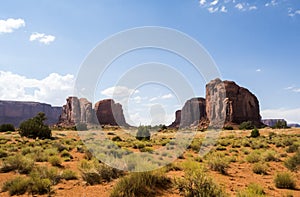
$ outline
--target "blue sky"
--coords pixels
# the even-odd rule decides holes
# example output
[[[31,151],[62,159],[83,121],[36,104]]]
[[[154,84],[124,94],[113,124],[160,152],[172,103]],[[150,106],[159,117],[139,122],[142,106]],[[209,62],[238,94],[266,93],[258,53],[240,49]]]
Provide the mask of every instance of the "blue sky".
[[[77,0],[61,1],[44,0],[38,1],[29,0],[25,1],[8,0],[1,1],[0,12],[0,99],[9,100],[32,100],[50,103],[54,105],[61,105],[65,102],[65,98],[73,93],[72,86],[81,64],[92,49],[104,39],[118,32],[131,28],[143,26],[161,26],[175,29],[185,33],[195,39],[204,46],[213,58],[219,69],[223,79],[232,80],[252,91],[260,100],[261,113],[264,118],[285,118],[290,122],[300,122],[300,80],[299,76],[300,66],[300,1],[290,0],[255,0],[251,1],[243,0],[167,0],[163,1],[157,0],[140,1],[136,0],[121,0],[81,1]],[[116,78],[134,65],[149,61],[155,61],[171,64],[186,74],[195,89],[196,95],[204,96],[205,81],[190,69],[183,69],[186,62],[167,53],[153,50],[142,50],[121,59],[112,66],[108,75],[103,80],[98,87],[95,97],[99,99],[108,98],[115,83],[112,79]],[[137,105],[129,110],[134,122],[149,123],[150,113],[149,104],[161,105],[165,108],[167,118],[164,123],[170,123],[174,117],[174,112],[181,107],[169,90],[154,85],[141,88],[132,95],[132,102],[138,101]],[[140,107],[141,102],[146,105]]]

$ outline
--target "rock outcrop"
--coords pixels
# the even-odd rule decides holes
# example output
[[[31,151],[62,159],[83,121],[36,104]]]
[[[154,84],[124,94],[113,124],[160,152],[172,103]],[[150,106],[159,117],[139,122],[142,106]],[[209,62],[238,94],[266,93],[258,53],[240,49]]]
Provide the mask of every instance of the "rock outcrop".
[[[221,81],[220,79],[216,79],[209,82],[206,86],[206,109],[207,117],[211,123],[216,124],[224,123],[228,123],[239,124],[245,121],[251,121],[257,126],[261,126],[261,118],[259,110],[259,102],[256,96],[247,89],[239,86],[233,81]]]
[[[46,123],[50,125],[54,125],[58,121],[62,108],[60,107],[52,107],[51,105],[43,103],[36,102],[16,101],[0,101],[0,124],[7,123],[13,124],[16,127],[18,127],[22,121],[26,120],[35,116],[40,112],[44,112],[47,118]]]
[[[183,110],[176,111],[176,116],[175,121],[168,127],[188,127],[192,125],[197,125],[201,119],[206,117],[206,108],[205,99],[203,98],[192,98],[185,103],[182,109]]]
[[[78,99],[77,97],[69,97],[65,100],[67,101],[66,105],[63,106],[61,114],[59,118],[59,125],[62,126],[66,127],[70,126],[74,126],[78,123],[94,124],[98,123],[95,117],[95,113],[92,107],[92,103],[87,100],[88,99],[82,98]]]
[[[100,125],[122,126],[130,126],[126,123],[125,118],[123,112],[122,105],[118,103],[115,103],[114,100],[110,99],[106,99],[100,101],[95,104],[95,110],[98,121]]]
[[[270,127],[274,127],[278,122],[286,123],[284,124],[287,125],[287,121],[283,119],[264,119],[263,118],[262,123]]]
[[[177,110],[175,113],[175,120],[176,121],[172,122],[172,124],[167,127],[174,128],[179,128],[181,120],[181,110]]]

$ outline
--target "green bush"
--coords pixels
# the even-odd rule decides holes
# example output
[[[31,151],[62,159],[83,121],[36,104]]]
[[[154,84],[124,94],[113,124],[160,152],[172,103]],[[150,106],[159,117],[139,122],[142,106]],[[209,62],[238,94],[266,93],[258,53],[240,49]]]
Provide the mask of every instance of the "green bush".
[[[211,170],[219,172],[222,174],[227,174],[227,169],[229,165],[229,162],[222,156],[217,154],[213,154],[208,160],[208,165]]]
[[[71,170],[64,170],[61,176],[62,179],[69,180],[73,180],[78,179],[77,176],[76,172],[75,172]]]
[[[29,187],[30,193],[35,194],[44,195],[42,194],[47,194],[51,192],[51,187],[52,185],[50,179],[46,178],[40,178],[38,177],[31,180],[31,182],[30,189]]]
[[[252,122],[250,121],[245,121],[247,122],[242,122],[239,127],[240,130],[249,130],[254,129],[254,126]]]
[[[251,133],[250,137],[255,138],[259,137],[260,135],[259,130],[256,128],[254,128]]]
[[[34,168],[30,174],[30,178],[33,180],[45,179],[49,179],[51,183],[51,185],[55,185],[58,184],[61,179],[61,176],[57,168],[53,167],[41,166],[36,166],[38,167]]]
[[[264,161],[268,162],[273,161],[277,162],[279,161],[279,157],[275,151],[271,150],[264,152],[262,156]]]
[[[224,126],[223,129],[226,130],[233,130],[235,129],[231,126]]]
[[[296,181],[295,180],[290,173],[286,172],[281,172],[276,175],[274,180],[275,184],[276,187],[282,189],[295,189],[296,185]]]
[[[0,132],[15,131],[14,125],[10,124],[4,124],[0,125]]]
[[[246,157],[246,161],[250,163],[256,163],[260,161],[261,161],[261,152],[256,150],[254,151],[253,151],[248,155]]]
[[[268,166],[264,163],[255,163],[253,166],[252,171],[256,174],[267,175],[268,173],[267,174]]]
[[[237,197],[261,197],[265,196],[265,194],[264,190],[260,185],[253,183],[252,183],[248,185],[246,189],[243,190],[238,192],[237,195]]]
[[[184,196],[190,197],[199,196],[197,197],[206,196],[216,196],[220,197],[227,196],[224,190],[215,183],[213,181],[205,172],[203,169],[191,169],[186,171],[185,178],[182,178],[175,180],[175,185]]]
[[[46,125],[45,126],[44,122],[46,119],[46,117],[44,113],[40,112],[34,117],[25,121],[20,124],[20,130],[19,132],[21,136],[23,136],[31,138],[37,138],[37,137],[41,139],[47,138],[51,138],[51,132],[50,128]]]
[[[138,129],[136,136],[136,139],[141,140],[150,140],[151,135],[148,127],[146,126],[139,126]]]
[[[289,170],[293,171],[297,171],[299,169],[300,163],[300,150],[298,150],[293,156],[287,159],[284,163],[284,164]]]
[[[28,158],[25,157],[19,154],[16,155],[8,157],[4,160],[0,169],[1,172],[8,172],[16,170],[20,173],[22,174],[26,174],[30,173],[33,168],[34,164],[34,162],[32,159]]]
[[[0,150],[0,158],[3,158],[8,156],[8,154],[5,150],[1,149]]]
[[[114,136],[112,139],[112,141],[122,141],[122,139],[118,136]]]
[[[294,143],[288,147],[286,151],[288,153],[292,153],[296,152],[299,148],[299,144],[296,144]]]
[[[30,183],[30,180],[28,178],[20,177],[19,176],[11,180],[6,181],[2,187],[2,191],[4,192],[8,191],[11,196],[14,195],[20,195],[25,194],[27,190]]]
[[[51,156],[51,158],[50,156],[48,160],[49,162],[52,166],[54,166],[61,167],[62,161],[60,157],[56,156]]]
[[[88,130],[87,125],[86,123],[82,122],[78,123],[77,122],[75,129],[77,131],[84,131]]]
[[[80,164],[80,169],[83,180],[89,185],[94,185],[99,184],[103,182],[108,182],[119,177],[122,174],[120,170],[116,169],[102,163],[100,163],[97,161],[96,160],[92,161],[83,160]]]
[[[149,172],[134,172],[129,175],[120,179],[116,185],[114,187],[110,196],[113,197],[133,197],[131,196],[139,197],[147,196],[149,197],[158,195],[156,189],[160,189],[168,188],[168,187],[171,183],[170,179],[163,175],[157,173]]]

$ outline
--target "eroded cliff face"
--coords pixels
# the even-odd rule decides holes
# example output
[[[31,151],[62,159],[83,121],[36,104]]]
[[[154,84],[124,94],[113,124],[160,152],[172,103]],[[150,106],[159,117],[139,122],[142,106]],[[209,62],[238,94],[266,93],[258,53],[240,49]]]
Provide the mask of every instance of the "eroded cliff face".
[[[68,127],[69,126],[74,126],[79,123],[93,124],[97,124],[97,121],[95,117],[95,113],[92,107],[92,103],[87,100],[88,99],[82,98],[78,99],[77,97],[69,97],[65,100],[67,101],[66,105],[63,106],[61,114],[59,118],[59,125],[62,126]]]
[[[115,103],[114,100],[110,99],[106,99],[100,101],[95,104],[95,110],[98,121],[100,125],[122,126],[130,126],[126,123],[125,118],[123,112],[122,105],[118,103]]]
[[[206,99],[202,98],[194,98],[187,101],[181,111],[176,111],[175,120],[169,127],[184,127],[195,126],[198,121],[198,126],[202,128],[208,127],[209,125],[221,128],[226,124],[240,124],[245,121],[252,121],[255,125],[260,126],[261,124],[261,119],[259,106],[259,102],[256,96],[247,89],[239,86],[233,81],[221,81],[220,79],[216,79],[209,82],[206,86]]]
[[[74,126],[79,123],[94,124],[106,125],[117,126],[128,126],[125,120],[123,113],[122,104],[116,103],[112,99],[108,99],[102,100],[96,103],[93,110],[92,103],[87,100],[88,99],[82,98],[78,99],[77,97],[67,97],[67,103],[63,107],[62,113],[59,119],[59,126],[69,127]]]
[[[61,114],[62,107],[54,107],[48,104],[40,103],[36,102],[16,101],[0,101],[0,124],[7,123],[13,124],[15,127],[19,127],[20,123],[25,120],[26,120],[35,116],[40,112],[44,112],[45,113],[47,118],[46,123],[50,125],[52,125],[56,124],[59,119],[59,115]]]
[[[233,81],[222,81],[219,79],[215,79],[217,80],[213,80],[206,85],[206,111],[207,117],[211,123],[217,123],[222,120],[226,123],[240,124],[245,121],[251,121],[257,126],[261,125],[261,119],[259,106],[259,102],[256,96],[247,89],[239,86]]]

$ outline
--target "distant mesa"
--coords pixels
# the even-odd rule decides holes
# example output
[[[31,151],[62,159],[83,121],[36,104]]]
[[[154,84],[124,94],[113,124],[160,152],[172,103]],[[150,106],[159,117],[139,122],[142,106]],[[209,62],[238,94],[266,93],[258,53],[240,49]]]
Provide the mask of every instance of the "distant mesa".
[[[62,114],[60,115],[58,125],[65,127],[69,127],[76,126],[77,123],[85,123],[89,125],[93,125],[98,124],[102,125],[121,126],[130,126],[126,123],[123,112],[122,105],[118,103],[115,103],[113,99],[108,99],[102,100],[96,103],[94,108],[92,107],[92,103],[87,100],[88,99],[82,98],[78,99],[77,97],[70,97],[66,99],[67,103],[63,107]]]
[[[294,124],[289,124],[286,126],[293,128],[300,128],[300,124],[292,123]]]
[[[47,118],[46,123],[50,125],[52,125],[56,124],[59,119],[59,115],[61,114],[62,108],[60,107],[54,107],[48,104],[36,102],[18,101],[0,101],[0,122],[1,124],[5,123],[9,123],[14,125],[15,127],[19,127],[20,123],[26,120],[35,116],[40,112],[44,112]]]
[[[114,100],[110,99],[106,99],[100,101],[95,104],[95,110],[97,118],[99,122],[99,124],[103,125],[120,126],[130,126],[126,123],[125,118],[123,112],[122,105],[118,103],[115,103]]]
[[[233,81],[221,81],[220,79],[216,79],[209,82],[206,86],[206,99],[202,98],[193,98],[187,101],[181,111],[177,111],[175,121],[168,127],[186,127],[195,126],[197,122],[199,127],[207,128],[210,122],[216,122],[221,121],[222,126],[234,124],[238,125],[246,121],[251,121],[254,125],[258,126],[262,126],[260,113],[259,108],[259,102],[256,96],[247,89],[239,86]]]
[[[279,122],[285,123],[285,125],[287,125],[287,121],[283,119],[264,119],[263,118],[262,123],[269,127],[272,127],[277,126],[275,125]]]

